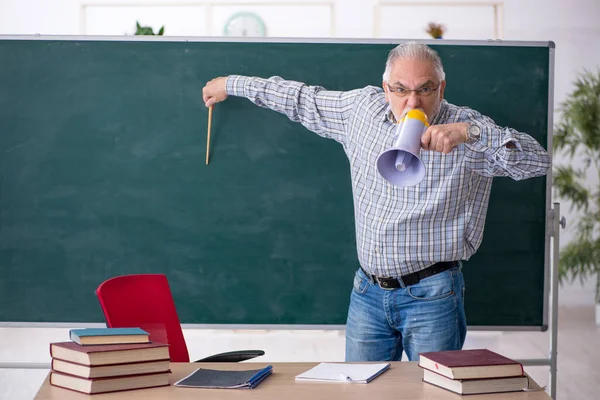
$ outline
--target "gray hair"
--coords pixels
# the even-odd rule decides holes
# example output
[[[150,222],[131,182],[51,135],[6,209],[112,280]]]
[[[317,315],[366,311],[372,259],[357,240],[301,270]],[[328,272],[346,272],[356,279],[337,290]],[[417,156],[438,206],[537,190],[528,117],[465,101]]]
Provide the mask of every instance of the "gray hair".
[[[390,51],[387,59],[385,71],[383,75],[383,81],[388,82],[390,78],[391,70],[394,62],[399,59],[417,59],[417,60],[430,62],[434,68],[436,76],[441,83],[445,78],[445,74],[441,60],[437,52],[426,45],[412,41],[410,42],[402,43]]]

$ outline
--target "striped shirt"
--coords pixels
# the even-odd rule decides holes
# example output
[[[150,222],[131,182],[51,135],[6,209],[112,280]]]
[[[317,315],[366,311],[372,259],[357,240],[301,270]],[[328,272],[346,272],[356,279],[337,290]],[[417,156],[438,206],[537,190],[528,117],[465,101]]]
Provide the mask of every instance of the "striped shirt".
[[[550,165],[549,156],[542,146],[530,136],[510,128],[499,127],[489,118],[469,108],[456,106],[442,100],[440,108],[430,124],[468,122],[481,126],[481,137],[475,144],[460,144],[448,154],[423,150],[420,155],[426,167],[426,176],[418,185],[410,187],[395,186],[383,179],[377,170],[376,161],[380,154],[391,146],[397,126],[381,88],[371,86],[350,91],[329,91],[320,87],[274,77],[267,79],[232,75],[227,78],[226,90],[229,95],[246,97],[255,104],[284,114],[322,137],[333,139],[341,144],[349,160],[354,204],[357,251],[360,264],[366,271],[379,276],[396,277],[420,270],[440,261],[468,260],[481,244],[493,176],[506,176],[519,180],[545,175]],[[511,141],[515,146],[505,147]]]

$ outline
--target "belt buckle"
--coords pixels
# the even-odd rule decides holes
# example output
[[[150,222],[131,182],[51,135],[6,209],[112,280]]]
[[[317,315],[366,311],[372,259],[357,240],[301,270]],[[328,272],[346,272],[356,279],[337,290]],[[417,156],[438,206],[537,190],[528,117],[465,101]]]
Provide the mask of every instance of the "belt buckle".
[[[381,278],[375,275],[374,278],[377,283],[381,288],[386,289],[388,285],[387,282],[379,280]]]
[[[376,276],[374,276],[376,282],[378,283],[379,287],[385,290],[391,290],[396,289],[393,287],[389,287],[387,280],[380,280],[380,277]],[[401,287],[404,287],[404,284],[401,278],[396,278],[400,283]]]

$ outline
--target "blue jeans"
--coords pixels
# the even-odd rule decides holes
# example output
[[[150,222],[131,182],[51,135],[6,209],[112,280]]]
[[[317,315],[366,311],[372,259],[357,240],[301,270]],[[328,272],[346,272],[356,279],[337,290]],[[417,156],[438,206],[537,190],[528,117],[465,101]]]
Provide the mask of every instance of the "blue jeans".
[[[404,350],[410,361],[418,361],[419,353],[423,352],[462,349],[466,335],[466,320],[464,308],[464,280],[459,266],[423,279],[417,284],[402,288],[392,289],[383,289],[367,277],[361,269],[356,272],[350,302],[346,327],[346,361],[400,361]]]

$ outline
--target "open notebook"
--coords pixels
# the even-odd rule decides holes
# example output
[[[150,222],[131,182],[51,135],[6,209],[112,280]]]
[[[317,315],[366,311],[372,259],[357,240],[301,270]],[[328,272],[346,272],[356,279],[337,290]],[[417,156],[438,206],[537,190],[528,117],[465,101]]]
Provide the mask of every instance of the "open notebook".
[[[359,364],[339,363],[321,363],[305,372],[296,376],[295,379],[299,381],[312,381],[335,382],[362,383],[368,383],[384,372],[390,367],[390,363]]]

